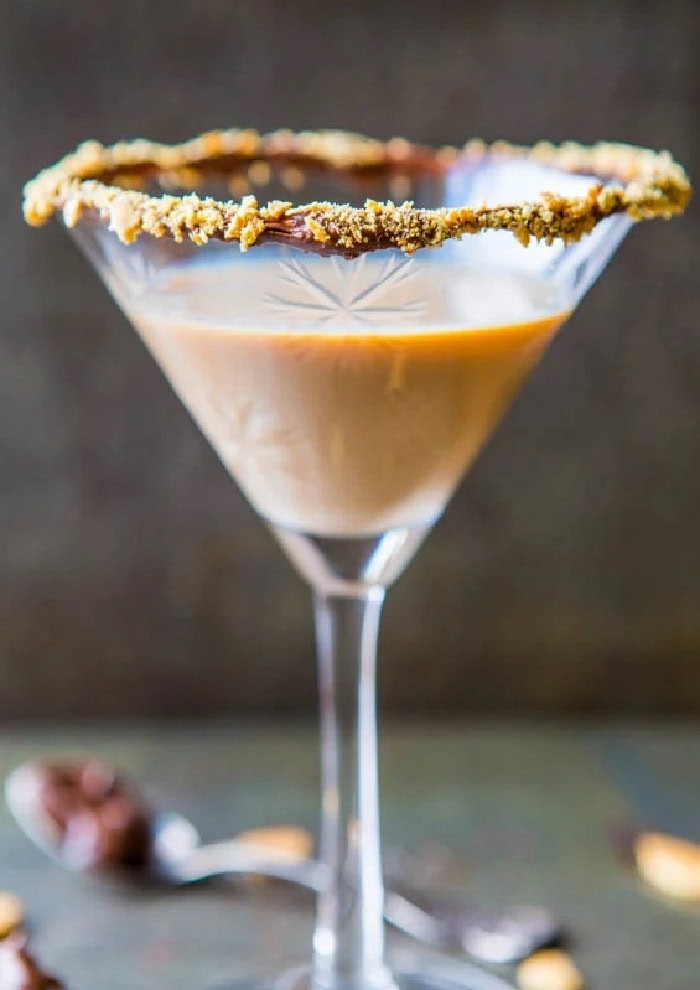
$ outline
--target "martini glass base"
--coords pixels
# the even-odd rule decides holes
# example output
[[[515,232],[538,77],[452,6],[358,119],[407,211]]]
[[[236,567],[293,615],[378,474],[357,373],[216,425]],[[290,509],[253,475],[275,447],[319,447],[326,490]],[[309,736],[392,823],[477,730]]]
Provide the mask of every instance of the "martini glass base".
[[[329,985],[313,980],[310,966],[301,965],[284,970],[275,976],[234,980],[230,982],[218,982],[207,986],[205,990],[513,990],[513,983],[464,959],[424,951],[404,950],[390,955],[385,981],[378,985],[374,982],[368,987],[353,980],[340,980]]]

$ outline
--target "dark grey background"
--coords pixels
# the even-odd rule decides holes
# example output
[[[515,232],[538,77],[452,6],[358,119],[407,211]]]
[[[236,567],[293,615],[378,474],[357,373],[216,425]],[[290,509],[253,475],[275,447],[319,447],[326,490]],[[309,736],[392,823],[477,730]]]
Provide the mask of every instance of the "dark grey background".
[[[0,4],[0,150],[2,331],[0,347],[0,716],[189,715],[307,711],[315,704],[311,619],[306,592],[225,474],[114,305],[57,225],[39,232],[25,230],[18,211],[23,180],[87,136],[177,139],[216,125],[337,126],[434,142],[456,142],[470,135],[517,140],[615,138],[667,148],[698,174],[700,6],[695,0],[585,2],[286,2],[282,0],[151,0],[143,2],[25,0]],[[698,212],[682,220],[637,228],[545,359],[429,541],[387,602],[380,671],[383,705],[397,712],[700,712],[700,340],[698,336]]]

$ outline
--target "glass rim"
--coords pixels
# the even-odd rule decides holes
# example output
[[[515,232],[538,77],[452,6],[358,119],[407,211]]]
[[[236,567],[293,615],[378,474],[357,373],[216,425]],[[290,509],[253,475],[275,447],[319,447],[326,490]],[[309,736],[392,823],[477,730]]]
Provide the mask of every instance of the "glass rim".
[[[384,142],[344,131],[276,131],[265,135],[252,130],[234,129],[208,132],[183,143],[166,145],[139,139],[106,146],[90,140],[25,184],[23,208],[25,219],[32,226],[41,226],[58,212],[67,226],[74,227],[86,211],[99,218],[126,244],[144,234],[202,245],[213,239],[237,245],[242,251],[264,243],[284,244],[320,254],[351,258],[373,251],[398,248],[407,254],[482,231],[509,231],[526,247],[530,240],[576,242],[608,216],[626,214],[632,221],[682,214],[692,194],[688,175],[669,153],[626,144],[602,142],[588,146],[570,142],[556,145],[543,141],[528,147],[500,141],[490,144],[474,139],[459,147],[432,148],[396,138]],[[423,208],[408,200],[398,204],[367,199],[361,207],[327,201],[296,204],[278,199],[260,205],[253,194],[225,200],[172,190],[193,189],[206,173],[231,174],[244,168],[262,184],[269,179],[271,167],[287,169],[291,178],[313,168],[346,177],[379,176],[400,178],[439,177],[462,164],[472,166],[487,159],[531,162],[564,173],[592,178],[584,195],[566,196],[544,190],[533,200],[490,205]],[[166,190],[158,196],[143,191],[147,181],[155,175]]]

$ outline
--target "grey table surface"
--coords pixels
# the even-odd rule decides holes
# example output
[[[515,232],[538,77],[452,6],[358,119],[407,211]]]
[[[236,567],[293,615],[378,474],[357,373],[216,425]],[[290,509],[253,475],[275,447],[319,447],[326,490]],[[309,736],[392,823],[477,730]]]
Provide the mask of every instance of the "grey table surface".
[[[499,723],[473,726],[388,726],[381,734],[383,837],[387,846],[418,850],[445,846],[459,859],[452,885],[491,903],[525,901],[545,904],[562,918],[572,935],[573,951],[593,990],[696,990],[700,983],[700,907],[681,907],[654,896],[616,856],[614,836],[630,824],[666,829],[700,839],[700,727],[657,724],[653,726],[526,727]],[[251,960],[271,972],[304,958],[312,931],[313,907],[303,896],[262,887],[242,890],[229,885],[168,893],[116,887],[100,880],[67,874],[37,853],[3,810],[0,814],[0,887],[18,892],[25,900],[38,953],[75,990],[206,988],[249,973]],[[318,800],[318,755],[314,727],[236,726],[139,726],[82,730],[12,730],[0,734],[0,771],[4,774],[22,760],[45,754],[98,753],[142,781],[155,802],[183,810],[199,823],[206,838],[220,838],[254,825],[297,822],[316,830]]]

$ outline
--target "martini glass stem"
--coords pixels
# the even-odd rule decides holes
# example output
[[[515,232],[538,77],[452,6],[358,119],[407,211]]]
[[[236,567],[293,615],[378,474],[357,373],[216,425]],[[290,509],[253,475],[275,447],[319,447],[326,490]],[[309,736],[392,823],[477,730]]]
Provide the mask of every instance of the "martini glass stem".
[[[383,890],[379,830],[376,698],[376,661],[378,630],[384,595],[382,587],[371,587],[355,595],[315,593],[315,609],[320,691],[322,796],[321,860],[326,868],[324,883],[319,893],[314,944],[313,984],[333,990],[374,990],[391,984],[384,962],[383,925]]]

